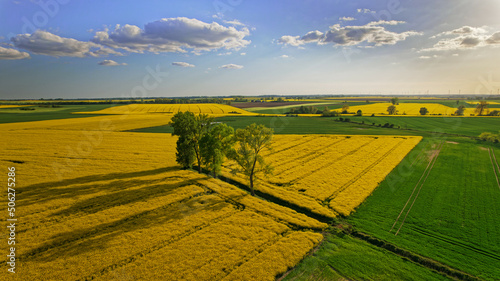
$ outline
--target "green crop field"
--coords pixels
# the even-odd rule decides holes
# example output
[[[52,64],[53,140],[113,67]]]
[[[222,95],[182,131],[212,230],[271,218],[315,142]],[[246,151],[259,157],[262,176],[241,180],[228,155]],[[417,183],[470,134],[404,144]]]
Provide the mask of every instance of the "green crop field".
[[[500,188],[495,178],[494,167],[490,159],[489,146],[440,140],[427,139],[419,144],[412,152],[386,179],[349,219],[356,229],[393,243],[401,247],[436,260],[484,279],[493,280],[500,278]],[[498,160],[499,148],[495,146],[494,150]],[[437,156],[432,163],[432,155]]]
[[[372,245],[364,241],[356,239],[346,235],[329,235],[317,251],[310,256],[305,258],[303,262],[287,275],[283,280],[288,281],[327,280],[418,280],[448,280],[447,278],[436,273],[428,269],[421,267],[390,252]]]
[[[85,112],[96,111],[111,107],[116,105],[104,104],[102,105],[63,105],[54,108],[50,107],[31,106],[22,108],[32,108],[35,110],[21,110],[18,108],[12,108],[0,109],[0,123],[26,122],[35,121],[48,120],[72,118],[91,117],[97,115],[73,114],[75,112]]]

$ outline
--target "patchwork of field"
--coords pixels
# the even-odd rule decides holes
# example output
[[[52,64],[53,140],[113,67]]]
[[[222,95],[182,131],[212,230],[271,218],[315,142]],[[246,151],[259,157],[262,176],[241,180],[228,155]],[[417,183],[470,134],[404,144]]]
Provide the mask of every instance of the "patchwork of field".
[[[306,209],[313,213],[327,217],[335,217],[337,213],[346,216],[350,214],[359,204],[365,200],[385,177],[420,141],[422,137],[374,136],[290,135],[275,135],[274,150],[265,156],[274,168],[274,174],[268,178],[261,178],[257,185],[257,190],[289,202]],[[225,167],[225,174],[231,178],[230,171],[235,167],[233,162],[226,162]],[[243,175],[236,175],[240,181],[245,181]]]
[[[96,118],[84,118],[70,127],[66,120],[58,120],[0,125],[3,143],[0,153],[0,164],[4,167],[16,167],[17,216],[21,218],[17,230],[19,247],[16,254],[19,260],[17,271],[11,280],[110,280],[115,279],[158,280],[272,280],[299,262],[324,237],[315,231],[323,230],[327,225],[291,209],[256,198],[229,184],[192,171],[182,171],[175,163],[175,138],[167,134],[151,134],[115,132],[124,125],[119,122],[140,121],[134,119],[120,120],[99,117],[103,120],[111,120],[117,128],[91,128],[102,123]]]
[[[219,104],[130,104],[121,106],[111,107],[103,110],[91,112],[93,114],[116,114],[120,115],[127,114],[153,114],[157,113],[166,114],[174,114],[178,112],[190,111],[196,114],[225,115],[237,114],[240,115],[255,115],[255,114],[242,109],[241,109],[227,105]],[[80,112],[86,114],[90,112]]]
[[[357,229],[419,254],[426,256],[486,280],[500,280],[500,203],[499,166],[500,152],[498,148],[488,147],[466,142],[426,139],[418,145],[402,163],[386,179],[349,219]]]
[[[417,115],[420,116],[420,109],[423,107],[427,108],[428,112],[427,116],[428,115],[447,115],[451,116],[457,109],[440,104],[436,103],[401,103],[398,105],[396,105],[397,113],[399,115],[408,115],[413,116]],[[387,108],[393,104],[390,103],[376,103],[372,104],[353,106],[349,108],[349,112],[354,112],[355,114],[358,110],[362,110],[363,115],[369,115],[373,114],[378,115],[388,115]],[[474,113],[474,108],[466,108],[464,112],[464,116],[469,116]]]

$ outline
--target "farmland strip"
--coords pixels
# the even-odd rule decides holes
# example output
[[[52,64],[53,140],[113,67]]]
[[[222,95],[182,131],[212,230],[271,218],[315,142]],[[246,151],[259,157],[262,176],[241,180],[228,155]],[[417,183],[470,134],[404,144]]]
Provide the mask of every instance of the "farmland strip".
[[[371,143],[375,142],[375,138],[370,141],[367,142],[362,145],[351,150],[347,153],[342,155],[337,158],[327,162],[327,163],[317,168],[302,175],[301,174],[301,178],[296,178],[294,179],[289,182],[294,183],[302,179],[312,175],[317,172],[331,165],[331,164],[343,159],[355,153],[360,149],[371,144]],[[318,157],[313,155],[307,158],[305,159],[307,160],[302,162],[306,163]],[[329,145],[328,147],[334,146],[332,145],[342,142],[342,140]],[[303,169],[302,167],[298,166],[296,167],[299,169]],[[291,173],[290,169],[285,171]],[[279,175],[283,173],[280,173],[276,175]],[[323,156],[326,152],[322,154]],[[325,149],[321,149],[319,150],[323,150]],[[293,163],[293,161],[290,162]]]
[[[395,235],[396,236],[397,235],[404,224],[405,221],[413,206],[416,201],[421,190],[421,189],[430,173],[431,172],[434,165],[437,160],[438,157],[444,143],[445,142],[441,142],[440,146],[433,159],[432,160],[432,164],[429,169],[428,168],[427,174],[418,191],[415,197],[406,214],[398,230]]]
[[[490,160],[492,164],[494,173],[497,183],[497,184],[500,190],[500,185],[499,176],[497,172],[497,168],[500,172],[500,169],[498,168],[498,164],[496,160],[496,157],[494,153],[493,149],[490,148],[488,151],[489,151],[489,154]]]
[[[430,166],[434,157],[435,156],[433,156],[426,167],[422,175],[417,183],[414,188],[410,196],[406,202],[403,208],[396,219],[389,232],[391,232],[398,221],[400,217],[406,208],[418,186],[423,178],[426,172]]]
[[[375,161],[370,165],[362,171],[355,177],[351,179],[339,189],[337,190],[331,195],[329,197],[330,200],[334,199],[337,195],[345,190],[351,185],[364,175],[367,171],[371,169],[375,166],[381,161],[385,158],[391,153],[405,141],[403,138],[402,140]]]

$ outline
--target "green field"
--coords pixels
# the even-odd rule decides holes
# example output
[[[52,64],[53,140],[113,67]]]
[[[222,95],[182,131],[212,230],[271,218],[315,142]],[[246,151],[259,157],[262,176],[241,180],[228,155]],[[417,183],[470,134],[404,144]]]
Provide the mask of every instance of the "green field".
[[[425,139],[412,152],[386,179],[349,219],[355,228],[406,249],[441,262],[484,279],[491,280],[500,280],[500,188],[496,181],[487,146],[465,143],[457,143],[441,140]],[[434,164],[425,172],[430,161],[429,156],[438,148],[439,142],[443,142],[442,148]],[[495,154],[499,156],[499,150],[496,146]],[[395,235],[399,228],[399,234]]]
[[[301,107],[301,105],[287,105],[289,106],[284,106],[265,108],[247,108],[246,110],[257,113],[266,114],[284,114],[290,112],[292,108],[297,109]],[[302,106],[308,107],[312,106],[317,108],[318,110],[323,111],[326,106],[331,110],[337,110],[343,107],[345,103],[338,101],[340,102],[330,103],[326,102],[305,104]],[[348,102],[347,104],[350,106],[362,105],[366,105],[366,102]]]
[[[96,111],[111,107],[116,105],[105,104],[103,105],[64,105],[54,108],[50,107],[30,106],[24,108],[33,108],[36,110],[21,110],[18,108],[12,108],[0,109],[0,123],[28,122],[35,121],[59,119],[77,118],[97,116],[99,115],[79,114],[72,114],[75,112],[85,112]]]
[[[373,117],[357,117],[349,117],[352,121],[359,122],[365,122],[365,124],[381,124],[390,123],[395,125],[395,127],[399,126],[404,129],[409,129],[430,132],[434,132],[472,136],[477,136],[485,131],[496,132],[500,130],[500,118],[494,117],[414,117],[401,117],[396,116],[392,117],[388,116],[381,117],[377,116]]]
[[[447,280],[449,279],[430,270],[417,265],[390,252],[379,248],[361,240],[356,239],[346,235],[328,235],[318,250],[312,255],[307,257],[292,271],[282,280],[287,281],[325,280],[419,280]]]

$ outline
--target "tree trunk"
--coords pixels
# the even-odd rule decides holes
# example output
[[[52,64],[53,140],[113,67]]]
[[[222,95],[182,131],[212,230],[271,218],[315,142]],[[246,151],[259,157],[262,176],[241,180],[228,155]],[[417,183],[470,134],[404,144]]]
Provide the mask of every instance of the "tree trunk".
[[[198,159],[198,171],[201,175],[202,172],[201,161],[201,159]]]
[[[253,184],[253,170],[250,176],[250,183],[251,195],[254,196],[255,196],[255,194]]]

